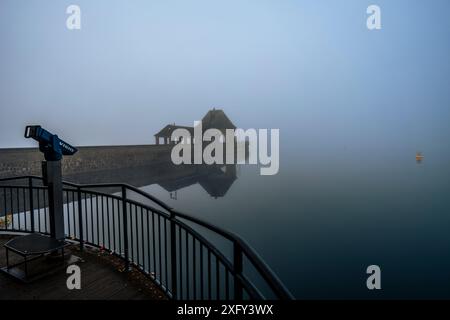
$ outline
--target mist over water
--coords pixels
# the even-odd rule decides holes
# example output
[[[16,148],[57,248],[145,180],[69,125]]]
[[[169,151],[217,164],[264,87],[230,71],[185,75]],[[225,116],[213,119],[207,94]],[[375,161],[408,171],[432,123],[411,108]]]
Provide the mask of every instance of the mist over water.
[[[450,164],[427,156],[421,164],[415,162],[414,153],[401,156],[366,154],[339,153],[327,158],[318,157],[315,162],[310,155],[291,157],[283,156],[279,174],[275,176],[260,176],[258,167],[254,165],[238,165],[237,178],[224,197],[214,198],[209,195],[198,184],[177,190],[177,200],[171,199],[170,194],[156,184],[141,188],[157,196],[175,208],[196,216],[241,235],[256,249],[294,294],[298,298],[450,298],[448,287],[450,262],[448,254],[450,247],[450,215],[449,180]],[[366,290],[366,267],[373,264],[380,265],[382,273],[382,290],[377,292]]]
[[[155,133],[169,123],[191,126],[213,107],[221,108],[238,128],[280,129],[280,169],[276,176],[261,176],[257,165],[238,165],[237,178],[223,197],[212,198],[198,183],[178,190],[175,200],[158,185],[150,185],[142,188],[178,209],[239,234],[249,242],[298,298],[450,298],[450,124],[450,36],[449,1],[376,0],[382,11],[382,30],[372,32],[366,29],[366,8],[372,1],[229,0],[223,1],[196,0],[138,1],[76,0],[82,11],[82,30],[69,32],[66,27],[66,8],[72,1],[31,1],[0,0],[0,148],[35,146],[35,142],[22,138],[25,124],[39,124],[75,146],[153,144]],[[366,287],[366,267],[373,264],[380,265],[382,274],[382,291],[369,291]],[[415,161],[415,152],[423,152],[424,159],[420,164]]]

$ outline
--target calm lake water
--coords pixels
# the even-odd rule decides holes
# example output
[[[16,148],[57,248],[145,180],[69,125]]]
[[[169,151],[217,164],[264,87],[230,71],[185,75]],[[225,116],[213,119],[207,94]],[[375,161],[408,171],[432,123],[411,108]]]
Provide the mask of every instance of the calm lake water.
[[[229,166],[222,171],[219,167],[181,168],[165,164],[141,168],[132,168],[104,173],[79,175],[80,183],[96,182],[96,179],[116,180],[144,186],[140,188],[179,210],[202,219],[240,235],[257,251],[298,299],[326,298],[450,298],[450,163],[441,154],[425,152],[425,159],[417,164],[414,151],[392,153],[360,153],[358,157],[344,153],[332,153],[322,156],[306,153],[302,157],[284,155],[281,159],[280,172],[273,176],[261,176],[259,167],[255,165]],[[374,264],[381,266],[381,290],[369,291],[366,287],[367,267]]]
[[[450,164],[426,156],[422,163],[416,163],[413,152],[399,156],[384,155],[380,157],[369,154],[352,158],[345,154],[317,159],[312,157],[294,158],[285,157],[276,176],[260,176],[257,165],[239,165],[236,169],[237,178],[228,189],[228,184],[217,192],[226,192],[223,196],[214,198],[206,190],[213,188],[208,183],[188,185],[171,194],[156,183],[141,188],[158,197],[175,208],[239,234],[250,243],[272,268],[297,298],[450,298]],[[380,265],[382,274],[381,282],[382,290],[370,291],[366,288],[366,267],[373,264]]]

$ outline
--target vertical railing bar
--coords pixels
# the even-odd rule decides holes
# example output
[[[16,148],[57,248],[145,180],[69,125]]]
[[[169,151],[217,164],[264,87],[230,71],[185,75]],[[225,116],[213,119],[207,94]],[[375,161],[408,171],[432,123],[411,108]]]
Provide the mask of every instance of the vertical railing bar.
[[[79,222],[78,220],[79,228],[79,237],[80,247],[80,251],[83,251],[84,246],[83,231],[83,227],[82,208],[82,198],[81,191],[80,187],[77,187],[78,207],[78,214]],[[76,231],[74,234],[76,238]],[[75,223],[74,221],[74,225],[75,227]]]
[[[13,231],[14,227],[14,218],[13,214],[12,201],[11,202],[12,196],[12,192],[10,187],[8,188],[10,196],[8,200],[10,208],[9,206],[9,208],[11,219],[11,228]]]
[[[13,198],[13,194],[12,187],[8,188],[10,189],[10,202],[11,208],[10,206],[11,212],[11,222],[12,230],[14,230],[14,213]]]
[[[64,218],[64,222],[65,226],[64,228],[65,234],[67,237],[70,233],[69,227],[70,225],[70,213],[72,209],[71,209],[73,206],[73,201],[71,201],[71,190],[67,190],[67,199],[68,203],[67,206],[67,210],[66,215],[67,213],[67,219],[65,214]],[[67,226],[67,232],[66,229],[66,224]]]
[[[21,193],[20,191],[24,188],[17,187],[16,193],[16,197],[18,202],[18,216],[20,220],[19,223],[19,230],[22,231],[22,227],[24,219],[23,215],[21,213],[25,210],[23,207],[24,205],[24,204],[20,199]],[[23,208],[23,211],[22,209]]]
[[[23,202],[23,206],[24,222],[24,230],[27,231],[27,217],[26,202],[27,204],[25,188],[22,188]]]
[[[72,221],[72,233],[71,237],[74,238],[75,238],[76,234],[76,216],[78,215],[79,209],[78,196],[76,191],[74,190],[72,193],[73,197],[73,201],[76,206],[76,210],[74,207],[74,211],[73,213],[70,217]]]
[[[40,217],[41,223],[40,232],[45,232],[46,224],[45,200],[45,189],[40,190],[42,191],[42,210],[39,210],[43,212],[39,215],[42,217]],[[43,213],[43,216],[42,214]]]
[[[140,257],[141,249],[141,244],[140,237],[139,218],[140,214],[139,213],[139,209],[141,206],[136,205],[135,210],[135,215],[136,219],[135,221],[136,241],[136,261],[138,266],[142,265],[141,264],[141,255]]]
[[[77,193],[77,198],[75,198],[75,191],[73,191],[74,202],[77,202],[77,214],[74,210],[72,217],[73,227],[73,238],[76,238],[76,215],[80,213],[80,202],[78,200],[78,190]]]
[[[142,258],[142,267],[144,271],[145,269],[145,256],[144,252],[145,248],[144,243],[144,231],[143,214],[143,209],[141,205],[141,232],[142,246],[141,250]]]
[[[242,300],[243,296],[243,289],[239,280],[239,276],[242,274],[243,268],[243,257],[242,250],[238,243],[234,241],[233,246],[233,265],[234,271],[233,269],[234,277],[234,300]]]
[[[8,218],[7,201],[6,192],[6,188],[3,187],[2,189],[3,189],[4,206],[4,210],[5,224],[5,228],[7,231],[8,227]]]
[[[197,294],[196,295],[197,288],[196,269],[196,240],[194,236],[192,236],[193,255],[193,299],[196,300]]]
[[[136,218],[135,222],[136,232],[135,231],[136,237],[136,260],[137,266],[140,266],[141,264],[141,255],[140,257],[141,250],[140,246],[141,244],[139,236],[140,232],[139,223],[139,208],[142,206],[137,206],[136,204],[135,210],[135,214]]]
[[[16,192],[16,196],[15,196],[17,204],[16,206],[17,208],[16,221],[17,219],[17,228],[16,226],[15,230],[20,231],[20,218],[19,209],[20,211],[19,205],[19,201],[18,194],[19,188],[14,188],[14,189]]]
[[[7,201],[6,192],[6,188],[3,187],[3,191],[4,205],[4,210],[5,224],[5,228],[7,231],[8,227],[8,218]]]
[[[71,193],[72,197],[72,216],[69,211],[68,214],[68,218],[67,216],[68,224],[68,236],[71,237],[71,222],[72,218],[75,214],[75,197],[75,193],[73,189]]]
[[[111,252],[115,252],[115,246],[114,241],[115,243],[114,226],[114,207],[113,198],[107,196],[107,202],[108,222],[108,229],[109,245],[109,249]]]
[[[113,198],[111,198],[112,212],[112,226],[113,242],[114,252],[116,253],[120,253],[120,249],[118,247],[118,240],[116,234],[116,214],[117,208],[115,204],[115,199]],[[120,234],[119,232],[119,236],[120,238]],[[119,222],[118,223],[119,225]]]
[[[18,194],[19,188],[14,188],[14,190],[16,194],[16,196],[14,197],[17,203],[16,206],[17,210],[16,219],[17,225],[15,229],[15,230],[20,231],[20,214],[19,201]]]
[[[121,227],[120,229],[121,223],[120,207],[120,203],[119,199],[116,199],[116,207],[115,205],[117,216],[117,226],[114,231],[114,234],[116,234],[116,229],[117,231],[118,238],[116,242],[118,243],[118,252],[119,256],[122,256],[122,250],[121,231]]]
[[[26,188],[21,188],[22,192],[23,204],[23,213],[24,227],[24,231],[27,231],[27,206],[26,206],[28,201],[26,196],[25,189]]]
[[[21,232],[22,228],[22,223],[24,219],[23,218],[21,214],[22,210],[21,209],[20,192],[21,188],[17,187],[16,194],[16,196],[18,204],[18,209],[19,225],[19,229]]]
[[[135,248],[134,255],[134,261],[137,266],[139,266],[139,259],[140,261],[139,252],[140,252],[139,247],[139,239],[138,216],[138,207],[135,203],[134,208],[134,220],[133,218],[134,226],[134,232],[133,230]]]
[[[181,238],[182,238],[181,226],[179,224],[178,226],[178,231],[179,257],[179,261],[180,279],[180,292],[179,294],[180,300],[183,299],[184,295],[183,288],[183,278],[182,259],[182,242]]]
[[[133,221],[133,204],[130,203],[130,231],[131,249],[131,257],[130,259],[133,263],[134,261],[134,238]]]
[[[200,286],[201,300],[204,300],[204,276],[203,272],[204,264],[203,254],[204,248],[203,250],[203,245],[200,241],[199,243],[200,249],[199,247],[200,253]]]
[[[91,243],[94,243],[94,224],[93,219],[94,221],[93,214],[94,216],[93,205],[93,201],[94,195],[91,195],[90,200],[90,216],[91,234]]]
[[[21,231],[22,231],[22,226],[21,228],[23,218],[21,214],[21,208],[20,193],[20,189],[18,186],[16,189],[17,211],[17,215],[19,223],[18,230]]]
[[[67,213],[67,236],[70,236],[70,224],[71,214],[70,216],[71,211],[74,212],[74,205],[73,191],[68,191],[68,198],[70,203],[71,201],[71,205],[72,209],[71,210],[69,205],[69,209]]]
[[[152,238],[153,256],[153,266],[154,278],[156,279],[157,270],[156,269],[156,251],[155,234],[155,215],[153,211],[152,212]]]
[[[191,299],[190,298],[190,294],[189,277],[190,279],[189,270],[189,250],[188,233],[186,229],[185,232],[185,240],[186,258],[186,284],[187,296],[187,300]]]
[[[134,220],[133,209],[133,205],[134,204],[130,203],[130,236],[131,244],[130,248],[131,250],[130,261],[134,263]]]
[[[122,205],[123,225],[124,246],[125,270],[127,271],[129,270],[129,266],[128,237],[128,219],[127,214],[126,191],[126,187],[122,185]]]
[[[41,215],[40,202],[40,189],[38,189],[40,188],[36,189],[37,193],[37,202],[38,216],[37,214],[38,220],[38,232],[42,231],[41,230],[41,220],[40,213]]]
[[[8,203],[7,193],[7,189],[6,187],[2,188],[4,189],[4,193],[5,207],[5,215],[6,217],[9,216]],[[8,224],[6,228],[8,231]]]
[[[220,270],[219,259],[217,255],[215,255],[216,261],[216,300],[220,300]]]
[[[85,242],[88,242],[89,233],[88,218],[88,197],[89,197],[87,192],[84,192],[84,210],[85,208],[84,217],[83,236],[84,237],[85,235]]]
[[[209,248],[207,248],[208,252],[207,259],[208,259],[207,263],[208,262],[207,266],[208,270],[208,299],[211,300],[212,300],[212,283],[211,276],[212,278],[211,271],[211,253]]]
[[[104,197],[102,194],[101,199],[102,217],[102,247],[105,248],[105,223],[104,206]]]
[[[63,228],[64,232],[63,233],[65,238],[67,236],[66,231],[66,213],[68,212],[69,208],[68,194],[67,190],[62,189],[64,190],[62,191],[63,197],[63,202],[62,200],[63,206],[63,213],[62,211],[63,217]]]
[[[68,219],[68,217],[70,217],[71,204],[70,197],[70,190],[68,190],[66,191],[67,195],[67,210],[64,215],[64,233],[67,238],[69,232],[68,229],[69,224]]]
[[[10,204],[11,221],[11,229],[14,230],[15,228],[14,219],[14,215],[13,198],[13,192],[11,187],[9,188],[10,198],[9,200]]]
[[[111,198],[112,212],[112,226],[113,242],[114,252],[118,253],[117,252],[117,246],[116,231],[115,222],[116,208],[114,198]],[[120,237],[120,232],[119,234],[119,239]]]
[[[20,202],[19,191],[19,187],[17,187],[16,190],[17,209],[18,223],[18,229],[20,232],[21,228],[21,223],[20,206]]]
[[[46,191],[49,189],[45,189],[43,190],[44,200],[44,214],[45,232],[48,233],[49,233],[47,219],[48,221],[47,214],[48,216],[47,203],[48,203],[47,199],[47,195]]]
[[[158,237],[159,253],[158,257],[159,261],[159,281],[162,282],[162,267],[161,244],[162,237],[161,236],[161,229],[160,214],[158,214]]]
[[[17,186],[15,189],[15,196],[16,202],[17,212],[16,216],[18,221],[18,225],[17,230],[21,231],[20,230],[20,224],[21,220],[20,213],[20,206],[19,193],[19,189]]]
[[[35,227],[34,222],[35,224],[34,217],[34,212],[33,193],[33,184],[32,179],[33,178],[29,177],[29,197],[30,211],[30,215],[31,231],[33,232],[35,231]]]
[[[177,271],[176,250],[176,232],[175,234],[176,227],[175,220],[175,216],[171,211],[170,218],[170,236],[171,238],[170,243],[171,247],[170,251],[171,255],[171,279],[172,297],[176,300],[178,296],[177,293]]]
[[[106,200],[106,207],[107,225],[108,243],[108,249],[112,251],[111,241],[110,224],[110,217],[109,202],[109,198],[107,195]]]
[[[134,204],[134,211],[133,222],[134,230],[133,228],[134,243],[133,260],[135,263],[135,264],[139,266],[139,246],[138,227],[138,208],[136,204]]]
[[[10,209],[9,207],[11,222],[10,226],[11,230],[14,230],[14,217],[13,212],[12,203],[13,202],[9,201]],[[9,187],[10,199],[8,200],[11,200],[12,196],[12,192],[10,188]]]
[[[96,228],[97,230],[96,243],[99,247],[100,245],[100,219],[99,208],[100,210],[99,203],[99,197],[97,194],[96,199]]]
[[[168,244],[167,237],[167,220],[164,216],[164,244],[165,268],[165,285],[167,291],[168,289],[168,253],[167,242]]]
[[[150,246],[151,248],[150,241],[150,220],[149,211],[150,210],[146,209],[146,234],[147,252],[147,257],[148,271],[151,276],[152,271],[151,270],[151,251]]]

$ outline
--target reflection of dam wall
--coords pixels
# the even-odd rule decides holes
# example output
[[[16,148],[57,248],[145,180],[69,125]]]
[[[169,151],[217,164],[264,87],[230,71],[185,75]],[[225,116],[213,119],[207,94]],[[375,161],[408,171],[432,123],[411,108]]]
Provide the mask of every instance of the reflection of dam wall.
[[[64,176],[76,174],[107,170],[115,170],[125,168],[147,165],[151,163],[157,163],[170,161],[170,151],[172,146],[168,145],[141,145],[137,146],[108,146],[86,147],[79,147],[79,151],[73,156],[63,158],[62,165]],[[43,156],[37,148],[16,148],[12,149],[0,149],[0,178],[22,175],[41,175],[41,163]]]
[[[237,178],[235,165],[175,165],[171,163],[156,163],[151,165],[128,168],[124,168],[119,170],[105,170],[87,173],[81,173],[65,176],[66,180],[77,183],[85,184],[88,183],[105,183],[124,182],[138,187],[157,184],[169,192],[177,190],[198,183],[212,196],[223,196]]]
[[[198,174],[198,166],[183,165],[177,166],[167,162],[165,163],[155,163],[148,165],[129,167],[113,170],[115,169],[108,169],[86,172],[82,172],[66,175],[64,179],[71,182],[84,184],[99,183],[110,183],[121,182],[130,184],[138,187],[153,184],[162,181],[176,179],[182,176],[193,175]]]

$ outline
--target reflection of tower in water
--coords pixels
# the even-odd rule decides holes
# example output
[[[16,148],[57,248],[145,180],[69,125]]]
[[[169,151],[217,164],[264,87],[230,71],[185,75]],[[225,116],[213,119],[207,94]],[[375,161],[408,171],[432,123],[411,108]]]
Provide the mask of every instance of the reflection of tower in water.
[[[169,192],[170,198],[176,200],[177,198],[177,190],[193,185],[198,184],[212,197],[215,198],[223,197],[228,191],[237,178],[236,171],[236,165],[197,165],[194,172],[180,170],[177,175],[172,175],[170,179],[162,179],[156,183],[164,189]]]
[[[219,170],[215,170],[209,174],[203,176],[199,179],[199,183],[206,192],[212,197],[216,198],[225,196],[225,195],[231,187],[231,186],[237,178],[236,171],[236,165],[224,165],[217,168]]]

